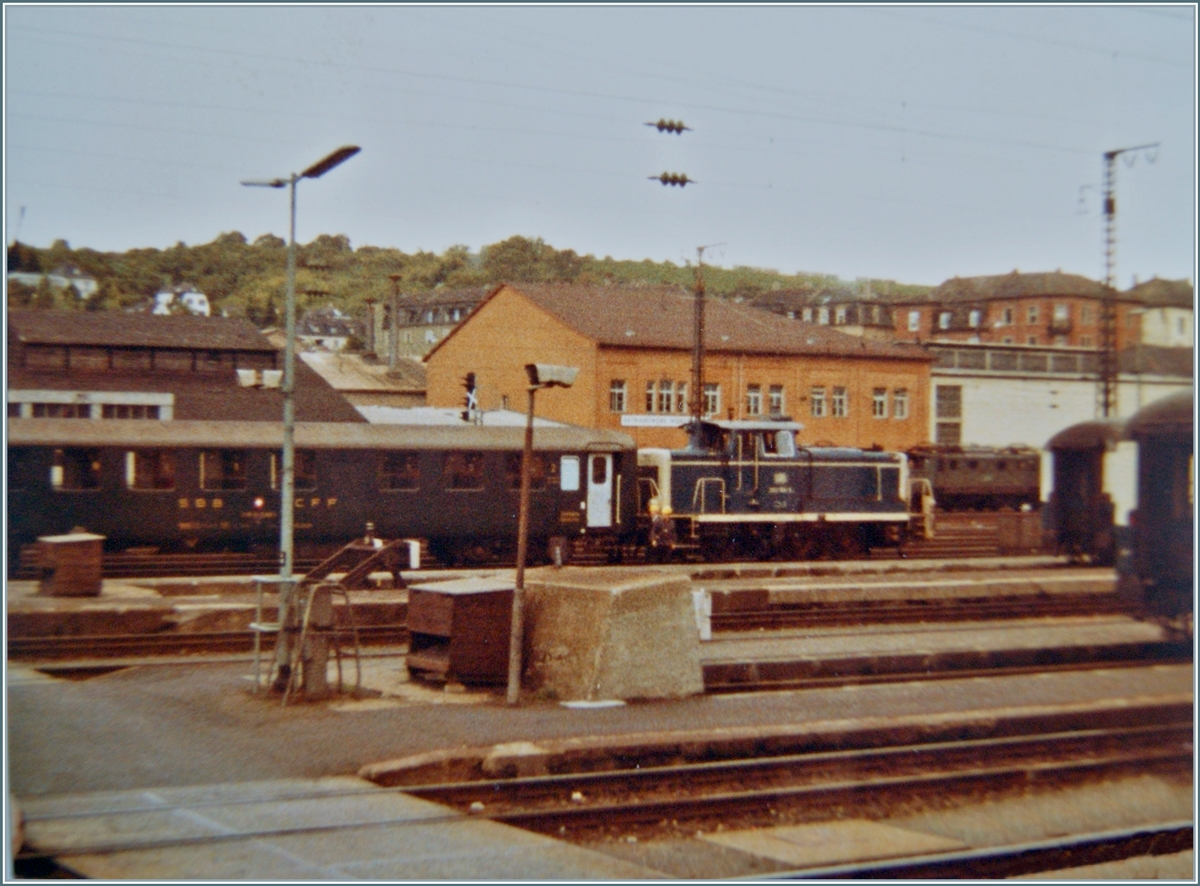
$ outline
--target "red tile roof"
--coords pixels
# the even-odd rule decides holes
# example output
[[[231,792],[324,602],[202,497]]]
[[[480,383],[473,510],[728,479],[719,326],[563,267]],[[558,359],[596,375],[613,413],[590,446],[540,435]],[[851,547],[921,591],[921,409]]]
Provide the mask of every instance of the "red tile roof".
[[[127,347],[165,347],[252,351],[275,351],[274,345],[245,319],[176,315],[156,315],[145,313],[14,310],[8,313],[9,336],[22,343],[52,345],[85,345]]]
[[[587,338],[608,347],[690,350],[693,346],[694,294],[677,287],[617,287],[580,285],[522,284],[509,287]],[[822,326],[801,323],[768,312],[714,297],[707,297],[705,313],[705,348],[708,353],[738,353],[900,359],[928,361],[933,359],[919,346],[869,341]],[[494,298],[505,286],[501,286],[488,298]]]

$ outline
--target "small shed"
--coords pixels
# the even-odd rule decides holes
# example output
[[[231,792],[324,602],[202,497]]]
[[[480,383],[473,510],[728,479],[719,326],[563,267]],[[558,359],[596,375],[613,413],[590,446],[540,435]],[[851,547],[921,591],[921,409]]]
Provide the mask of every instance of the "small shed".
[[[38,540],[38,552],[41,577],[39,592],[51,596],[100,596],[102,581],[102,546],[105,536],[78,530],[63,535],[41,536]]]

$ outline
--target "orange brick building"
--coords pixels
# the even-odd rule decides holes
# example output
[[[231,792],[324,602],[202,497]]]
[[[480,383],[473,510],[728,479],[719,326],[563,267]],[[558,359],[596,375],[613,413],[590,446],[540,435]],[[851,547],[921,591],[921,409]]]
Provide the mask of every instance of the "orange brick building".
[[[691,414],[693,296],[681,289],[525,284],[498,286],[470,316],[427,355],[427,403],[433,407],[463,405],[465,376],[474,372],[479,409],[527,408],[525,364],[536,362],[576,366],[581,371],[572,389],[546,389],[537,394],[537,416],[590,427],[620,429],[634,436],[638,446],[682,447],[687,439],[681,428]],[[928,441],[931,357],[918,346],[876,342],[795,321],[712,297],[707,300],[703,402],[707,416],[740,419],[786,415],[804,424],[800,442],[898,449]]]
[[[1115,317],[1115,347],[1119,351],[1139,341],[1143,304],[1136,294],[1114,292],[1098,282],[1080,276],[1058,272],[1023,274],[1015,271],[1006,275],[950,279],[920,298],[907,299],[889,298],[896,339],[915,341],[961,341],[1004,344],[1098,348],[1102,346],[1101,316],[1105,298],[1113,298]]]

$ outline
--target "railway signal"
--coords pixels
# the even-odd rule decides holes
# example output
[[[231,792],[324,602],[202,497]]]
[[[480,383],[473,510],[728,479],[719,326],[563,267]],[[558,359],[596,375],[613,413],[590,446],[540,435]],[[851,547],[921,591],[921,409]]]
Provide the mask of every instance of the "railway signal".
[[[464,410],[462,415],[463,421],[471,421],[478,408],[476,389],[476,373],[470,372],[465,375],[462,382],[465,393],[464,400]]]

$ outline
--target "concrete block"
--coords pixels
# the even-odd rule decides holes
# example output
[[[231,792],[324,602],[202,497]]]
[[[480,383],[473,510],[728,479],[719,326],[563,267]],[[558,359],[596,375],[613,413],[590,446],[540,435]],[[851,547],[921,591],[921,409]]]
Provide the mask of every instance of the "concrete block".
[[[700,656],[700,636],[689,578],[668,572],[633,575],[617,570],[565,567],[530,571],[526,578],[524,666],[524,686],[562,700],[643,699],[684,697],[704,692]]]

